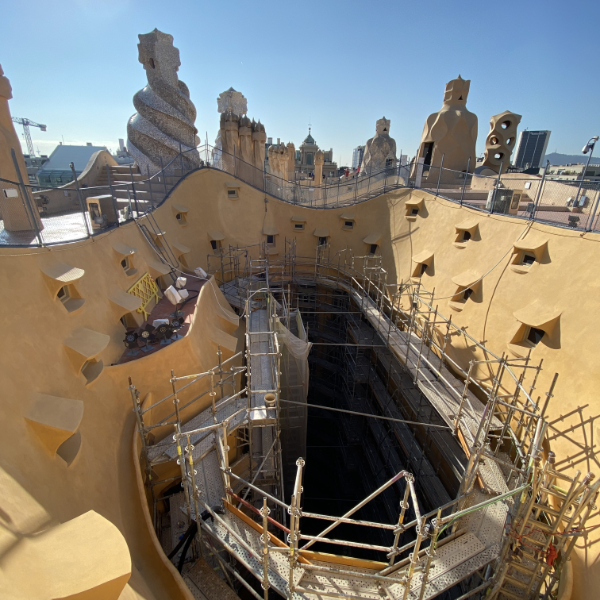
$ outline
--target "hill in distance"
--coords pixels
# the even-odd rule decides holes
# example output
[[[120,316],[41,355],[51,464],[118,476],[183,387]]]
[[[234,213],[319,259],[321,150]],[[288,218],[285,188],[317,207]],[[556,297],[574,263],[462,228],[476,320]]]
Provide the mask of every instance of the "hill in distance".
[[[547,154],[541,164],[545,166],[546,160],[550,161],[550,165],[582,164],[586,163],[589,155],[568,155],[554,152],[554,153]],[[590,164],[600,165],[600,156],[592,156]]]

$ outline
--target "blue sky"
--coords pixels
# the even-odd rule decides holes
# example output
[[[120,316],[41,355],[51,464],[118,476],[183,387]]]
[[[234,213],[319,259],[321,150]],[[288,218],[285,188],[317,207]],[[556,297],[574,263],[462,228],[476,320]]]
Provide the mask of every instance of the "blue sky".
[[[180,78],[187,83],[198,112],[196,123],[202,139],[213,143],[218,129],[217,95],[232,86],[248,98],[249,118],[261,118],[269,136],[299,145],[306,135],[309,121],[316,141],[323,149],[333,148],[337,163],[349,163],[352,149],[374,135],[376,120],[384,115],[391,120],[391,135],[405,154],[415,155],[426,117],[441,107],[445,83],[459,74],[472,82],[467,107],[479,117],[478,153],[482,154],[490,116],[508,109],[523,115],[520,128],[552,130],[548,151],[578,154],[590,136],[600,134],[598,43],[600,4],[597,0],[496,2],[469,1],[387,2],[286,1],[228,2],[133,0],[30,0],[23,2],[3,0],[0,62],[13,87],[12,114],[48,125],[46,134],[32,128],[34,144],[46,154],[63,138],[65,143],[91,142],[116,149],[118,137],[126,137],[126,122],[133,112],[132,96],[146,84],[145,73],[138,60],[137,35],[157,28],[173,35],[181,56]]]

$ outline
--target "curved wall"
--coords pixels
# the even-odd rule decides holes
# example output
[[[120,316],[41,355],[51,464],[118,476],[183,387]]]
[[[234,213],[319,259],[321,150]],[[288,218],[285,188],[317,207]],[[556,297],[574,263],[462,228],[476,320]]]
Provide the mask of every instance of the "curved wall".
[[[109,299],[126,290],[147,270],[154,278],[160,274],[150,266],[157,259],[134,222],[84,242],[46,249],[0,250],[1,300],[5,315],[4,354],[0,375],[3,397],[0,414],[4,429],[0,441],[0,467],[20,485],[53,522],[66,522],[92,509],[116,525],[129,546],[133,568],[128,590],[131,598],[189,598],[180,579],[171,572],[154,549],[139,503],[131,445],[135,425],[126,378],[131,375],[143,398],[151,391],[156,399],[170,393],[170,368],[184,374],[208,369],[216,364],[215,328],[239,339],[241,329],[219,316],[219,294],[209,283],[202,288],[191,329],[186,338],[149,356],[123,365],[111,366],[122,353],[123,328],[119,320],[126,311]],[[202,168],[182,181],[153,215],[175,252],[184,258],[186,268],[205,267],[212,237],[222,237],[222,246],[259,244],[266,239],[265,231],[275,232],[275,250],[284,253],[286,239],[296,238],[298,255],[314,258],[317,244],[316,230],[328,230],[332,255],[349,246],[360,256],[370,249],[364,238],[380,236],[380,247],[389,282],[410,279],[416,264],[412,259],[433,252],[433,260],[421,280],[426,289],[435,291],[440,310],[499,355],[506,350],[520,323],[514,315],[561,313],[548,345],[543,341],[532,351],[533,360],[544,359],[544,368],[535,392],[542,395],[555,371],[561,372],[549,409],[550,421],[579,407],[585,407],[552,427],[572,429],[569,442],[550,439],[561,467],[570,467],[567,456],[572,457],[573,467],[598,471],[591,434],[596,433],[597,393],[600,376],[595,366],[599,351],[593,320],[600,303],[596,266],[600,258],[600,236],[544,226],[505,216],[482,214],[416,190],[396,190],[356,206],[329,210],[308,209],[283,203],[220,172]],[[69,467],[59,455],[53,455],[27,419],[34,409],[40,393],[83,402],[83,414],[78,429],[82,445]],[[81,361],[65,344],[84,329],[109,337],[94,358],[103,360],[104,369],[91,384],[78,371]],[[546,253],[527,273],[517,273],[509,266],[514,242],[527,230],[524,240],[546,240]],[[83,277],[71,271],[76,291],[86,302],[70,314],[55,296],[57,282],[46,274],[61,272],[57,263],[85,270]],[[583,589],[600,584],[594,544],[573,559],[576,569],[574,597],[584,598]],[[460,312],[453,310],[447,298],[457,291],[452,279],[469,271],[489,273]],[[132,256],[137,273],[129,278],[120,266],[122,244],[138,249]],[[470,225],[477,220],[476,235],[461,248],[456,246],[457,224]],[[474,356],[470,348],[458,348],[455,356],[465,364]],[[418,216],[407,219],[407,203],[420,205]],[[233,182],[239,187],[238,199],[229,199],[227,192]],[[97,337],[86,335],[87,342],[98,349]],[[588,445],[589,453],[582,455],[578,444]],[[343,229],[348,219],[355,221],[352,229]],[[303,231],[294,229],[298,222],[306,224]],[[576,568],[587,559],[588,569]],[[175,218],[183,212],[186,220]]]

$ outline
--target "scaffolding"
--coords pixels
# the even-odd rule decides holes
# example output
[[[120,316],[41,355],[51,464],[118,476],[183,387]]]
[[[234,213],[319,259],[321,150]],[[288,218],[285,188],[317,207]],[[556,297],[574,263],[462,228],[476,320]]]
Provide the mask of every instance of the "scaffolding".
[[[180,480],[183,490],[179,511],[196,530],[194,558],[208,554],[231,584],[245,587],[255,598],[267,597],[271,587],[286,598],[433,598],[458,585],[463,589],[460,598],[553,598],[562,569],[594,505],[600,484],[592,474],[567,476],[555,469],[555,456],[542,450],[547,428],[545,413],[556,383],[556,375],[542,403],[535,392],[542,364],[497,355],[439,312],[434,293],[425,291],[418,280],[388,285],[381,255],[354,256],[349,248],[331,256],[329,244],[318,244],[314,257],[297,257],[295,243],[287,240],[281,257],[265,244],[252,248],[233,248],[218,255],[219,282],[231,304],[243,311],[246,322],[245,366],[233,366],[240,353],[223,362],[204,373],[171,378],[172,394],[145,408],[136,387],[129,383],[142,445],[142,458],[156,516],[160,485]],[[368,482],[373,491],[340,517],[303,511],[303,458],[297,458],[295,475],[286,499],[283,474],[282,439],[282,353],[278,325],[302,327],[299,311],[316,313],[321,288],[327,288],[333,312],[348,314],[345,343],[331,352],[343,352],[345,393],[354,403],[346,412],[362,414],[367,387],[382,419],[366,419],[373,439],[384,440],[392,432],[401,443],[433,444],[452,453],[458,447],[465,458],[452,467],[460,482],[453,499],[435,488],[435,467],[421,453],[420,463],[399,470],[401,459],[390,446],[382,462],[395,465],[392,478],[385,476],[377,455],[368,456],[376,480]],[[402,491],[399,507],[384,501],[390,523],[352,518],[354,514],[393,487]],[[392,543],[378,544],[338,539],[328,535],[341,524],[387,532]],[[310,548],[317,543],[384,553],[386,562],[364,561],[341,555],[336,559]],[[158,479],[154,468],[177,458],[180,474]],[[303,534],[301,525],[307,518],[330,523],[316,535]],[[190,407],[209,393],[210,405],[197,415]],[[474,355],[466,369],[456,350],[469,347]],[[236,566],[241,565],[262,585],[262,596]],[[438,498],[438,505],[424,513],[422,495]],[[171,398],[175,409],[165,416],[157,409]],[[161,418],[147,424],[145,416],[150,410]],[[188,400],[196,383],[202,390]],[[172,438],[164,437],[167,428],[172,426]],[[179,406],[183,389],[187,399]]]

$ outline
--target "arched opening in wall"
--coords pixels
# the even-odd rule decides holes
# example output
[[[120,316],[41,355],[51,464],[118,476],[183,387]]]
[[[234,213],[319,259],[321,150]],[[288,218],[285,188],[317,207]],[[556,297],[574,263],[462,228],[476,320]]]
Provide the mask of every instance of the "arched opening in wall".
[[[430,167],[434,148],[434,142],[428,142],[423,145],[422,155],[424,158],[424,167]]]
[[[75,285],[69,284],[61,287],[57,292],[56,297],[62,304],[69,313],[71,313],[82,307],[85,301],[79,293]]]
[[[134,267],[133,262],[133,256],[125,256],[120,262],[121,266],[125,272],[128,277],[130,277],[137,274],[138,270]]]
[[[56,452],[59,457],[65,462],[67,467],[70,467],[73,462],[79,453],[81,445],[81,434],[78,430],[74,435],[70,437],[60,445]]]
[[[141,324],[135,317],[133,313],[126,313],[120,320],[126,330],[130,328],[138,328]]]
[[[507,120],[501,123],[501,128],[505,130],[509,128],[511,126],[511,122]]]
[[[86,385],[90,384],[99,376],[103,369],[103,361],[95,359],[89,359],[82,365],[81,372],[86,380]]]

